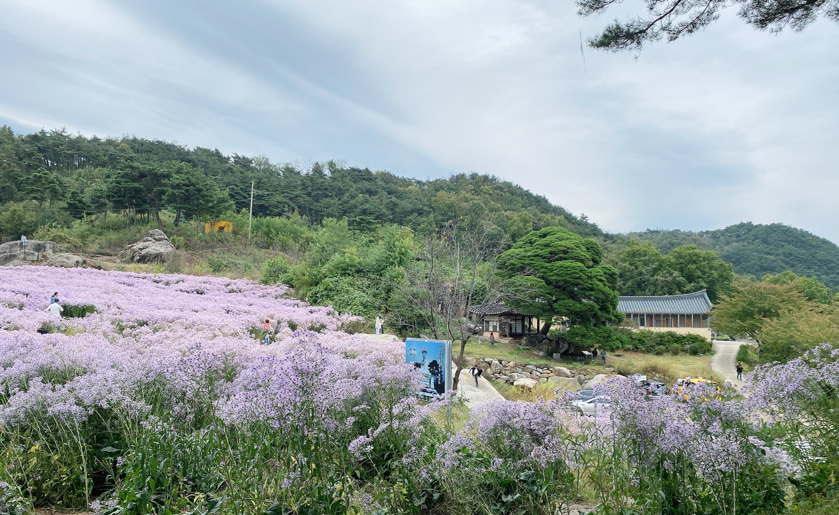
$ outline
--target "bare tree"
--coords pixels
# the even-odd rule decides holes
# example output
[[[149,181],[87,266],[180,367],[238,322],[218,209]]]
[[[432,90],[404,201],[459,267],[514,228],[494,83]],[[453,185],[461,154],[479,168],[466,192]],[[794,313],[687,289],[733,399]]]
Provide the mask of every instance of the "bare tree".
[[[457,367],[454,377],[453,387],[457,389],[460,373],[464,367],[464,354],[467,340],[481,330],[482,320],[478,319],[475,324],[470,323],[468,310],[470,306],[522,294],[513,290],[511,284],[498,274],[498,258],[504,243],[504,234],[491,223],[481,221],[475,224],[450,223],[426,237],[414,263],[407,268],[403,282],[397,287],[402,307],[392,312],[394,322],[422,336],[459,342],[459,352],[454,360]]]

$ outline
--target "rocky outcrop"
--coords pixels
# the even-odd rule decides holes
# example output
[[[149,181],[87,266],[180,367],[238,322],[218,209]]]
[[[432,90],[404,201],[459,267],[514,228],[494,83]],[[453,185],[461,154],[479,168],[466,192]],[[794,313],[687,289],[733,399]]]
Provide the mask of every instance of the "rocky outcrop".
[[[46,263],[46,265],[59,267],[72,268],[82,266],[87,262],[84,259],[77,255],[66,253],[60,253],[52,256]]]
[[[47,241],[29,240],[24,248],[22,241],[14,241],[3,243],[0,247],[0,265],[32,263],[51,259],[54,254],[58,253],[58,246],[55,242]]]
[[[573,391],[580,390],[581,386],[579,382],[574,378],[553,376],[555,377],[548,378],[548,382],[555,384],[557,388],[560,388],[564,390]]]
[[[588,389],[596,385],[602,385],[606,383],[609,377],[604,374],[597,374],[590,380],[585,383],[584,388]]]
[[[528,390],[533,390],[537,385],[539,381],[529,378],[520,378],[514,382],[513,387]]]
[[[557,366],[552,368],[552,373],[553,371],[554,376],[557,376],[569,378],[573,377],[571,372],[566,368]]]
[[[175,249],[164,233],[158,229],[154,229],[146,233],[143,239],[126,247],[119,256],[120,260],[138,263],[164,263],[169,261],[174,257]]]

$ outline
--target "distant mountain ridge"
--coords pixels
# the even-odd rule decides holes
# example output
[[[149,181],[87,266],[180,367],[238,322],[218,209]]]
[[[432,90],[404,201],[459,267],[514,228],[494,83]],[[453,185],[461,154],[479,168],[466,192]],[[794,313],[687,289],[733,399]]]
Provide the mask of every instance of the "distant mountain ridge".
[[[630,238],[645,242],[653,242],[665,253],[682,244],[695,244],[700,247],[717,251],[722,259],[733,264],[736,274],[749,275],[759,278],[766,274],[776,274],[790,269],[799,276],[815,277],[835,291],[839,289],[839,245],[804,230],[778,223],[765,225],[744,222],[721,229],[708,231],[650,230],[626,234]]]

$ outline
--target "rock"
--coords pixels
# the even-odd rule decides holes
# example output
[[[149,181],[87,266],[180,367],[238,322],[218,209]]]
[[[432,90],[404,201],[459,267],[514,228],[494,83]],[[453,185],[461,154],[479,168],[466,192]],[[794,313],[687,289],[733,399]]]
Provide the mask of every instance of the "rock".
[[[581,385],[576,379],[564,377],[559,377],[555,376],[548,379],[548,383],[549,382],[556,384],[558,388],[561,388],[565,390],[574,391],[581,389]]]
[[[591,388],[596,385],[602,385],[606,383],[608,378],[605,374],[597,374],[590,380],[585,383],[584,388]]]
[[[623,379],[626,379],[626,376],[618,374],[617,374],[613,376],[619,378]]]
[[[498,360],[492,362],[491,367],[492,372],[497,374],[503,370],[503,366]]]
[[[526,365],[525,368],[532,370],[536,370],[536,367],[533,365]]]
[[[47,261],[46,265],[51,266],[63,267],[68,268],[72,268],[84,265],[87,262],[82,258],[80,256],[68,253],[60,253],[52,255],[52,258]]]
[[[535,373],[531,373],[530,376],[530,378],[536,380],[540,379],[541,376],[539,374]]]
[[[576,380],[581,384],[585,382],[585,375],[579,374],[576,376]]]
[[[552,355],[553,359],[557,359],[557,360],[561,359],[562,355],[561,353],[553,353]]]
[[[520,378],[513,383],[513,387],[517,388],[529,390],[533,390],[537,386],[538,382],[534,379],[526,378]]]
[[[513,383],[519,379],[521,377],[520,374],[516,373],[512,373],[508,375],[508,382]]]
[[[573,377],[571,373],[567,368],[563,367],[554,367],[553,366],[552,371],[555,376],[566,377],[564,378],[569,378]]]
[[[14,261],[27,262],[32,262],[51,259],[58,251],[58,245],[51,241],[28,240],[25,251],[21,241],[12,241],[4,243],[0,246],[0,265],[10,264]]]
[[[119,259],[139,263],[164,263],[170,261],[174,256],[175,249],[166,236],[160,229],[154,229],[146,233],[142,240],[126,247],[119,256]]]
[[[542,378],[539,378],[539,382],[541,383],[545,383],[549,380],[548,379],[544,377],[540,377]]]

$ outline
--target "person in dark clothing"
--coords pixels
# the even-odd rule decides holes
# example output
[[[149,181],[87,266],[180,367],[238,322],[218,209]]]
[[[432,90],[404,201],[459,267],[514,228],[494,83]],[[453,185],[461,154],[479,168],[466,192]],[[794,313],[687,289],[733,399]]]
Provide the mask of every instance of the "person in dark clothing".
[[[495,343],[495,340],[494,333],[491,332],[490,334],[490,338],[489,339],[491,348],[493,348]]]
[[[742,364],[739,362],[737,362],[736,365],[737,378],[738,380],[742,380],[742,376],[743,368]]]
[[[473,365],[470,370],[471,375],[474,377],[476,385],[477,387],[479,384],[478,379],[482,374],[482,370],[476,366]]]

